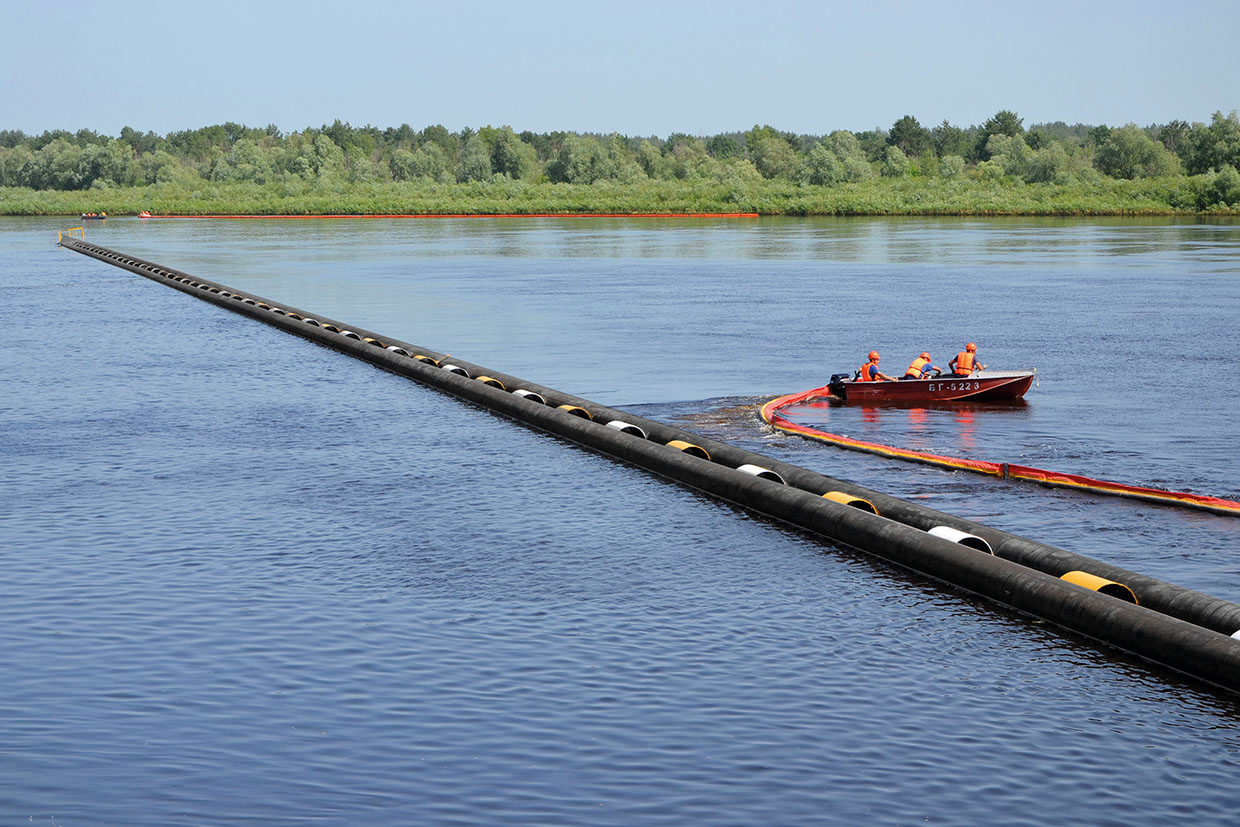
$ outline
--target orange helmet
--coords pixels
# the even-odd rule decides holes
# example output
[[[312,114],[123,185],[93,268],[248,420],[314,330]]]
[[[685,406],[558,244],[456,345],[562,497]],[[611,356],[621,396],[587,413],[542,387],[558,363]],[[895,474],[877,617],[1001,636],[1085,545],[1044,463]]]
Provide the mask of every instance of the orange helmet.
[[[881,357],[877,351],[870,351],[868,355],[868,360],[877,360]]]
[[[977,345],[971,342],[966,345],[966,351],[973,352],[977,351]]]
[[[922,352],[919,358],[929,361],[931,360],[931,355],[927,352]]]

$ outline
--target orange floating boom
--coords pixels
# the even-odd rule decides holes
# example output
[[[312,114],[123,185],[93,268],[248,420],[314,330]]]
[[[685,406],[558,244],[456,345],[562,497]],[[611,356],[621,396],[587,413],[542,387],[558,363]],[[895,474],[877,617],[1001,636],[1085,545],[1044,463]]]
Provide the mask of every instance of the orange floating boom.
[[[1166,490],[1095,479],[1080,475],[1051,471],[1020,465],[966,459],[923,452],[859,440],[815,429],[792,422],[779,414],[782,409],[813,398],[829,395],[828,387],[822,387],[772,399],[761,408],[762,419],[778,430],[829,443],[840,447],[914,462],[984,474],[1006,479],[1026,480],[1053,487],[1060,487],[1131,498],[1170,505],[1184,506],[1232,516],[1240,516],[1240,502],[1204,495]]]

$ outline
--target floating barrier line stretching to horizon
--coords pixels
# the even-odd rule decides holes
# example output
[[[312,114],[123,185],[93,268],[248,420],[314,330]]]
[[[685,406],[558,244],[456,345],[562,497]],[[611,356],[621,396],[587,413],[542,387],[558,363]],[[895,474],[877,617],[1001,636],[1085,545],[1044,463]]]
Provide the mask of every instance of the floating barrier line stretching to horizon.
[[[1211,496],[1130,485],[1068,473],[1051,471],[1020,465],[952,457],[859,440],[813,428],[793,422],[781,414],[782,409],[829,394],[825,386],[769,400],[761,409],[762,420],[778,430],[821,441],[843,448],[914,462],[959,470],[965,470],[1006,479],[1024,480],[1052,487],[1059,487],[1142,500],[1166,505],[1187,507],[1230,516],[1240,516],[1240,502]]]
[[[526,425],[754,512],[789,524],[837,545],[858,549],[929,577],[1234,692],[1240,692],[1240,605],[983,525],[565,393],[413,345],[77,239],[61,237],[61,246],[355,357]]]
[[[448,214],[431,213],[409,214],[346,214],[298,215],[222,214],[202,214],[198,215],[184,214],[152,215],[143,218],[193,218],[216,219],[392,219],[481,218],[759,218],[759,213],[701,213],[652,212],[648,213],[470,213]]]

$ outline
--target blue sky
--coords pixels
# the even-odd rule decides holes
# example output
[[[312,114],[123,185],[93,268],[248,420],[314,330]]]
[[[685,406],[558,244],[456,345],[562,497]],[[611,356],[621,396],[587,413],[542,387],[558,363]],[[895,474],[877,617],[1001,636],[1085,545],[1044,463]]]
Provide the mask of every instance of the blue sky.
[[[449,128],[510,125],[518,131],[575,130],[663,136],[675,131],[706,135],[766,123],[798,134],[888,127],[906,113],[930,128],[946,119],[959,126],[979,124],[999,110],[1012,109],[1029,124],[1050,121],[1146,125],[1176,119],[1207,122],[1213,112],[1240,109],[1240,0],[1023,2],[948,0],[937,2],[645,2],[387,2],[383,0],[263,0],[63,2],[0,0],[0,128],[27,131],[87,128],[115,136],[123,125],[163,133],[234,120],[254,127],[274,123],[286,132],[339,120],[381,126],[444,124]]]

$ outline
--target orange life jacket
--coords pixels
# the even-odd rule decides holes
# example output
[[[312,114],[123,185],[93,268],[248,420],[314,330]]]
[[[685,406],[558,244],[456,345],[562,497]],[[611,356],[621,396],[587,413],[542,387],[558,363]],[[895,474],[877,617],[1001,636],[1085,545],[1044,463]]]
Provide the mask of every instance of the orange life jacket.
[[[974,354],[968,351],[964,351],[957,354],[955,373],[962,375],[969,375],[972,373],[975,359]]]
[[[923,374],[923,369],[930,364],[930,360],[923,359],[919,357],[911,363],[906,372],[906,374],[918,379],[922,378]]]
[[[860,369],[860,377],[858,381],[877,381],[871,372],[872,369],[877,369],[877,366],[872,363],[867,361]]]

